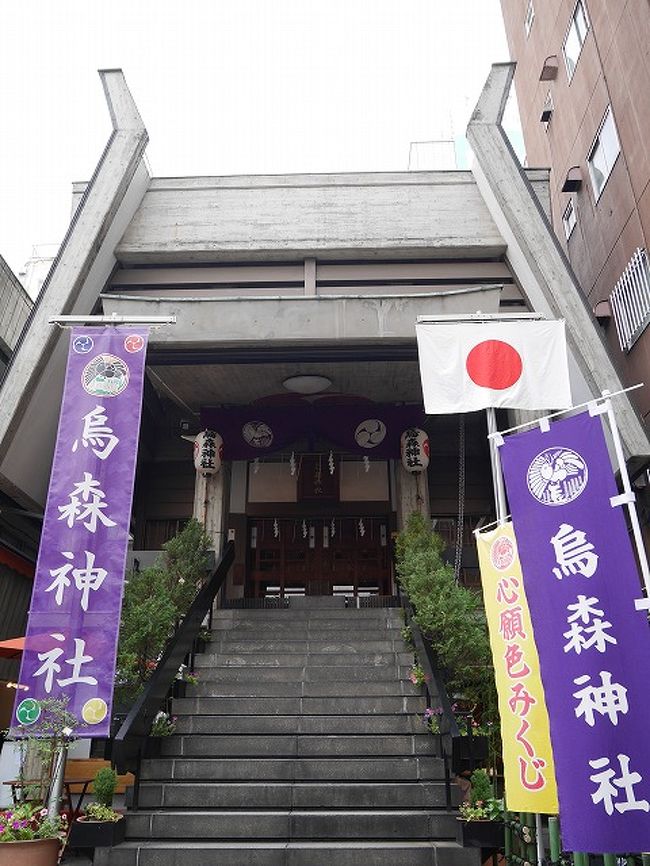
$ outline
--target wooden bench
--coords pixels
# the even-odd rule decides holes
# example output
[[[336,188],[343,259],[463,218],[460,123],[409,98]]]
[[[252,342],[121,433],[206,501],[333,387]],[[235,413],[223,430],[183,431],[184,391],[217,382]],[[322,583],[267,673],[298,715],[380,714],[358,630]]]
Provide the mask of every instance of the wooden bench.
[[[111,767],[110,761],[90,758],[86,759],[68,758],[65,769],[65,776],[66,780],[94,778],[98,770],[104,767]],[[132,772],[117,776],[116,794],[124,794],[127,787],[132,786],[135,780]],[[76,785],[72,781],[70,787],[71,793],[81,793],[82,787],[81,783]],[[93,787],[92,783],[88,786],[87,793],[93,794]]]

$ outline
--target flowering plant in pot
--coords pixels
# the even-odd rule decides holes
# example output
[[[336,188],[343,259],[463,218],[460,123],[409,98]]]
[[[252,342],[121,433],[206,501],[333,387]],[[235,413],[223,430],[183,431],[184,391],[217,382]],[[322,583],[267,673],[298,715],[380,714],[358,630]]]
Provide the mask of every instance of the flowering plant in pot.
[[[196,685],[199,679],[198,674],[194,671],[189,669],[187,665],[181,664],[174,680],[172,694],[173,692],[173,697],[186,697],[186,685]]]
[[[426,676],[421,666],[415,661],[408,675],[408,679],[413,685],[420,686],[426,683]]]
[[[495,798],[493,787],[487,772],[483,769],[477,769],[472,774],[468,799],[460,805],[457,834],[457,841],[465,847],[499,847],[503,844],[504,834],[503,820],[504,808],[503,800]]]
[[[171,715],[167,712],[161,710],[154,716],[146,746],[145,755],[149,758],[155,758],[160,756],[162,751],[162,743],[163,739],[174,734],[176,727],[176,717]]]
[[[11,808],[0,811],[0,866],[55,866],[58,861],[60,847],[67,837],[67,819],[64,813],[54,820],[48,818],[48,810],[39,803],[23,802]]]
[[[71,846],[76,847],[110,847],[118,844],[124,840],[125,836],[126,823],[122,815],[112,809],[112,802],[117,782],[117,773],[113,768],[103,767],[97,772],[93,784],[93,791],[97,801],[90,803],[85,809],[85,814],[76,820],[71,835]]]
[[[170,736],[175,732],[176,724],[176,717],[172,716],[168,713],[161,710],[156,715],[153,720],[150,732],[150,737],[165,737]]]
[[[65,845],[68,832],[67,816],[60,813],[60,800],[65,758],[73,729],[79,726],[76,717],[68,711],[68,698],[46,698],[33,703],[38,711],[35,723],[18,725],[10,738],[18,742],[20,761],[18,777],[13,783],[17,803],[12,807],[0,811],[0,866],[55,866],[58,862],[61,845]]]

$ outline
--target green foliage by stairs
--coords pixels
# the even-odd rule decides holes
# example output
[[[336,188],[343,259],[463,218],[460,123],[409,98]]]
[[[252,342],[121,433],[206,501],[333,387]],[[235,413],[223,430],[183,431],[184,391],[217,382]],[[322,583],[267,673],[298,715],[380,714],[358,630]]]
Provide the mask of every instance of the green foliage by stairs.
[[[210,541],[199,522],[191,519],[180,533],[163,546],[163,552],[154,566],[130,573],[127,578],[124,597],[118,650],[116,695],[118,703],[131,702],[154,669],[162,651],[180,619],[182,619],[206,577],[206,567]]]
[[[415,513],[410,516],[405,530],[398,536],[396,546],[397,572],[400,583],[415,609],[415,618],[422,632],[431,642],[440,668],[445,676],[448,692],[465,699],[471,706],[476,706],[483,721],[498,722],[496,694],[490,648],[484,611],[479,593],[455,583],[453,568],[442,560],[444,542],[422,515]]]

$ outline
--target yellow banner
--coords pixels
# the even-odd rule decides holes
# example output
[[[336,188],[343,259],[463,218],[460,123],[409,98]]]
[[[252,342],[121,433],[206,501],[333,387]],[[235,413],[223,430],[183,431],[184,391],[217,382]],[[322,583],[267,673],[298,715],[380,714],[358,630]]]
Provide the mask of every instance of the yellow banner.
[[[558,812],[557,792],[547,710],[540,675],[539,662],[512,523],[476,535],[484,599],[494,664],[502,732],[506,804],[508,810],[554,814]]]

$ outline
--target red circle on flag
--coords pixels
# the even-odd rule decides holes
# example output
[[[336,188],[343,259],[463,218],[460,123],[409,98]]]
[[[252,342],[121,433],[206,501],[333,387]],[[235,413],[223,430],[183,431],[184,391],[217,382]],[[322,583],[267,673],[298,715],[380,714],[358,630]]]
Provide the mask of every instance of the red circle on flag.
[[[487,340],[474,346],[467,356],[466,367],[469,376],[476,385],[497,390],[503,390],[515,384],[521,376],[523,366],[521,357],[515,348],[509,344],[499,340]]]

